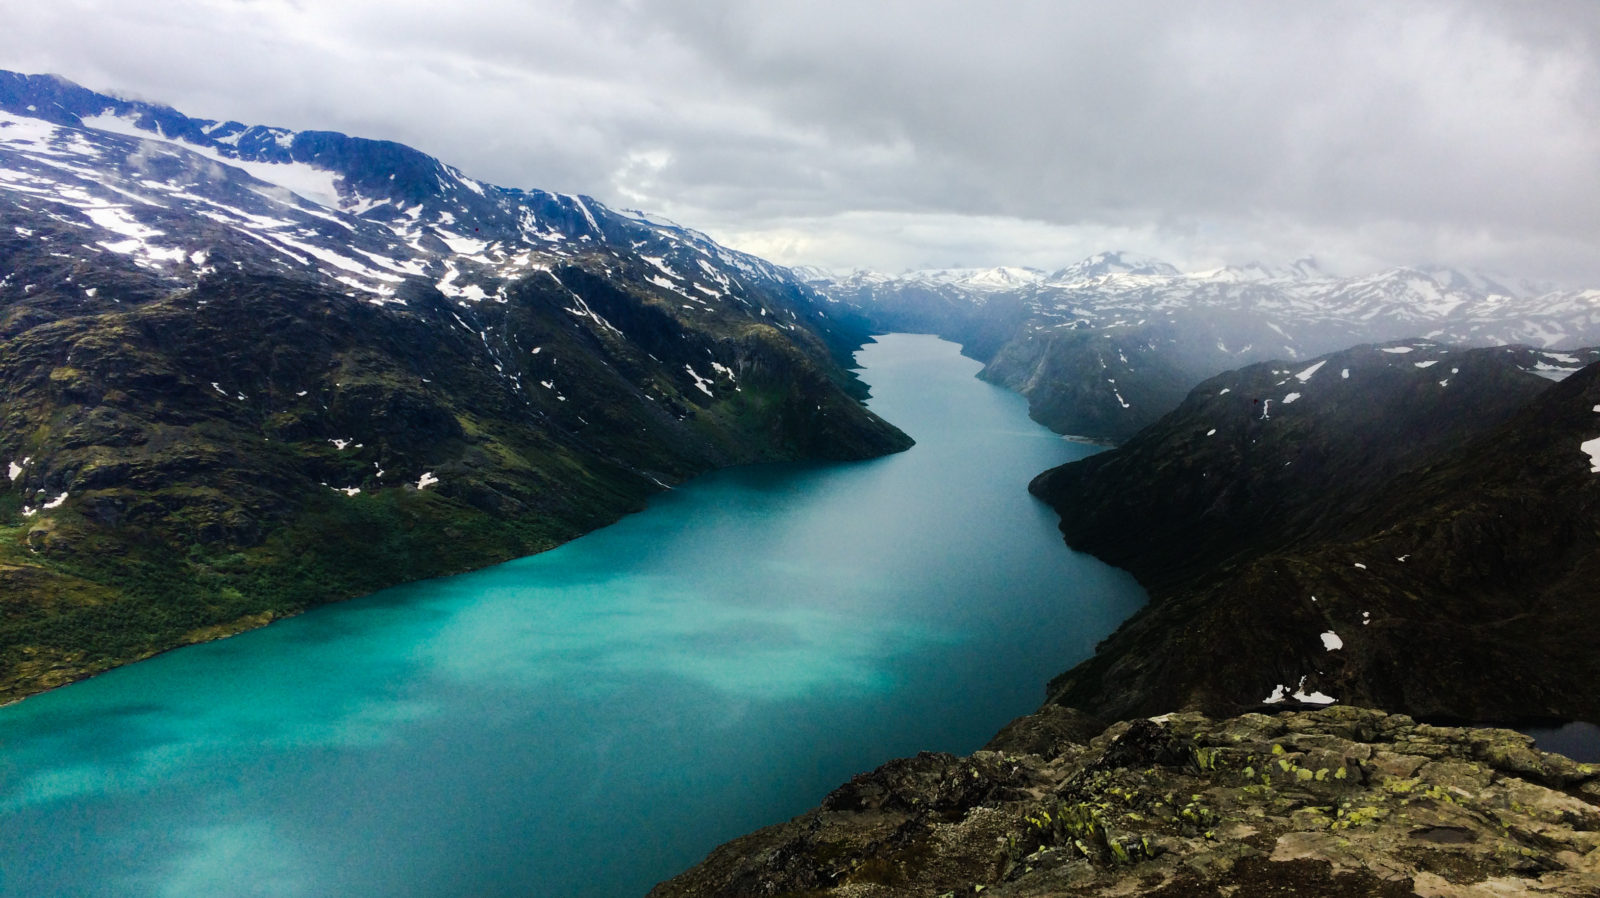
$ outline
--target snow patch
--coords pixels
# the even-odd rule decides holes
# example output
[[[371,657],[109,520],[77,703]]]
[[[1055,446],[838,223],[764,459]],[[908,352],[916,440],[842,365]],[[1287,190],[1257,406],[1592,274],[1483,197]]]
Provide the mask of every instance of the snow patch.
[[[253,162],[227,156],[209,147],[168,138],[155,132],[139,128],[133,120],[103,113],[80,121],[89,128],[168,144],[210,159],[220,164],[240,169],[256,179],[284,189],[316,204],[335,210],[340,209],[337,173],[302,163]],[[293,140],[290,133],[277,135],[280,146],[285,139]]]
[[[1299,686],[1293,696],[1298,701],[1309,704],[1325,705],[1334,703],[1338,700],[1319,691],[1308,693],[1304,692],[1304,682],[1306,678],[1302,676]]]
[[[1580,446],[1581,451],[1588,455],[1591,463],[1591,473],[1600,473],[1600,437],[1583,442]]]
[[[1431,360],[1427,361],[1421,361],[1413,363],[1416,368],[1423,369],[1427,368],[1438,363],[1437,360]]]
[[[1343,641],[1335,631],[1330,630],[1320,634],[1320,638],[1326,651],[1333,651],[1343,649]]]
[[[1349,379],[1349,368],[1344,368],[1341,372],[1341,379]]]
[[[463,236],[441,229],[436,229],[437,235],[450,249],[453,253],[470,256],[479,254],[490,245],[487,241]]]
[[[1211,436],[1216,434],[1217,430],[1216,428],[1212,428],[1207,432],[1206,436]]]
[[[1335,703],[1337,699],[1319,692],[1305,693],[1304,684],[1307,677],[1302,675],[1294,693],[1290,694],[1286,685],[1278,684],[1267,698],[1263,699],[1264,704],[1275,704],[1283,701],[1287,698],[1292,698],[1302,703],[1323,705]]]
[[[432,472],[425,472],[419,479],[416,485],[419,490],[424,489],[439,482],[439,479],[434,476]]]
[[[1301,398],[1302,394],[1297,392],[1291,392],[1285,396],[1283,400],[1282,399],[1283,404],[1289,404]]]
[[[685,369],[695,381],[695,386],[703,392],[709,397],[715,397],[708,385],[713,382],[701,376],[693,369],[691,365],[685,364]]]
[[[1393,354],[1405,354],[1413,351],[1413,347],[1405,346],[1400,347],[1386,347],[1381,350],[1383,352]]]
[[[1307,382],[1313,376],[1326,364],[1327,360],[1323,360],[1314,364],[1294,376],[1303,384]]]

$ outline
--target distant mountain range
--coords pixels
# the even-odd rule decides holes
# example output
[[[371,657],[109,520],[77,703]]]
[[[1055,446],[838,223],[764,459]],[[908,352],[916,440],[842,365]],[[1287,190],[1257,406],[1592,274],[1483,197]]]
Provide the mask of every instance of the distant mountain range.
[[[639,507],[646,496],[712,467],[759,460],[866,457],[908,447],[910,439],[863,408],[864,387],[844,368],[868,331],[783,269],[670,223],[611,209],[586,197],[494,187],[399,143],[190,118],[170,108],[98,94],[57,78],[0,72],[0,475],[0,700],[39,690],[183,643],[212,638],[323,602],[542,550]]]
[[[1456,270],[1397,268],[1362,277],[1342,278],[1322,273],[1309,258],[1281,270],[1255,265],[1185,273],[1162,261],[1123,252],[1106,252],[1051,273],[1023,268],[936,270],[892,276],[863,272],[832,278],[812,269],[804,273],[815,288],[889,327],[932,331],[963,342],[969,353],[987,364],[982,376],[1027,395],[1035,418],[1061,432],[1113,440],[1124,440],[1177,405],[1194,382],[1242,364],[1274,359],[1299,360],[1358,344],[1413,338],[1470,346],[1526,344],[1546,351],[1600,344],[1600,290],[1542,291]],[[1542,362],[1554,376],[1577,369],[1549,353]]]

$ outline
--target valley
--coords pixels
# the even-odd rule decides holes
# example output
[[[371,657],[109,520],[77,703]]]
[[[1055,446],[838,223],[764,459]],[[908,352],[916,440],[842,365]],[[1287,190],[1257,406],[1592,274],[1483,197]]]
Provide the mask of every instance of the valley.
[[[0,72],[0,651],[1,893],[216,895],[246,858],[263,894],[526,894],[530,881],[564,895],[633,894],[705,857],[651,894],[676,895],[1151,894],[1593,895],[1600,866],[1600,767],[1539,751],[1547,739],[1590,740],[1600,713],[1600,604],[1600,293],[1428,265],[1335,276],[1311,261],[1190,271],[1133,252],[1105,251],[1053,271],[1016,267],[851,273],[779,266],[665,219],[572,194],[495,186],[401,143],[200,118],[46,76]]]
[[[963,344],[967,353],[986,364],[982,377],[1020,392],[1030,400],[1030,415],[1055,431],[1115,442],[1126,440],[1176,407],[1197,382],[1228,370],[1271,360],[1296,362],[1357,345],[1416,337],[1463,346],[1528,345],[1543,354],[1531,363],[1552,376],[1574,372],[1583,363],[1559,351],[1600,344],[1599,292],[1521,283],[1512,286],[1482,275],[1438,268],[1397,268],[1354,277],[1326,274],[1309,258],[1279,269],[1257,264],[1186,273],[1165,262],[1124,252],[1103,252],[1053,272],[1016,268],[911,271],[893,276],[863,271],[840,277],[818,270],[802,270],[810,285],[889,328],[934,332]]]
[[[758,464],[707,474],[652,497],[645,510],[549,551],[462,575],[412,583],[134,664],[0,708],[0,894],[209,896],[252,891],[295,896],[522,896],[533,890],[569,896],[641,895],[724,840],[804,809],[841,780],[899,754],[973,750],[1009,719],[1036,706],[1039,687],[1068,658],[1085,658],[1145,597],[1129,575],[1061,547],[1051,510],[1024,493],[1036,471],[1091,453],[1029,422],[1022,399],[973,377],[978,366],[936,338],[895,335],[860,351],[872,407],[918,440],[909,451],[863,462]]]

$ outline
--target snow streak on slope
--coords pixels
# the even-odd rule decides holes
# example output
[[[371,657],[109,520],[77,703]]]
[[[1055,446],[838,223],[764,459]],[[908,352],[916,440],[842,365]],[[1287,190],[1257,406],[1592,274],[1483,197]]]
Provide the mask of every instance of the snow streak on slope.
[[[506,281],[599,252],[624,269],[640,269],[629,283],[655,286],[697,312],[734,302],[746,311],[761,311],[748,295],[753,282],[818,299],[785,269],[721,246],[702,234],[636,213],[618,213],[587,197],[488,186],[410,148],[323,132],[299,132],[183,118],[176,111],[80,92],[81,113],[47,121],[25,107],[0,111],[0,199],[85,231],[89,250],[120,253],[179,282],[204,274],[198,260],[210,257],[221,242],[233,245],[232,256],[280,270],[315,274],[379,303],[404,303],[397,286],[408,279],[427,282],[461,304],[483,303],[502,296]],[[784,324],[770,308],[774,326],[793,331],[793,319]]]

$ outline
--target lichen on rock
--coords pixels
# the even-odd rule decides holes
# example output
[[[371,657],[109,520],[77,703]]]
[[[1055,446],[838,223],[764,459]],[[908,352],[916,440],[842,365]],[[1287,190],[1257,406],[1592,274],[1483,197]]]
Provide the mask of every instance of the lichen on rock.
[[[814,811],[719,847],[700,865],[652,890],[653,898],[689,896],[894,896],[1191,895],[1235,896],[1293,894],[1368,896],[1600,895],[1600,767],[1533,750],[1530,738],[1510,731],[1431,726],[1378,711],[1338,705],[1327,709],[1212,719],[1193,712],[1126,721],[1085,736],[1082,719],[1052,707],[1014,722],[987,749],[966,757],[927,753],[891,762],[838,788]]]

